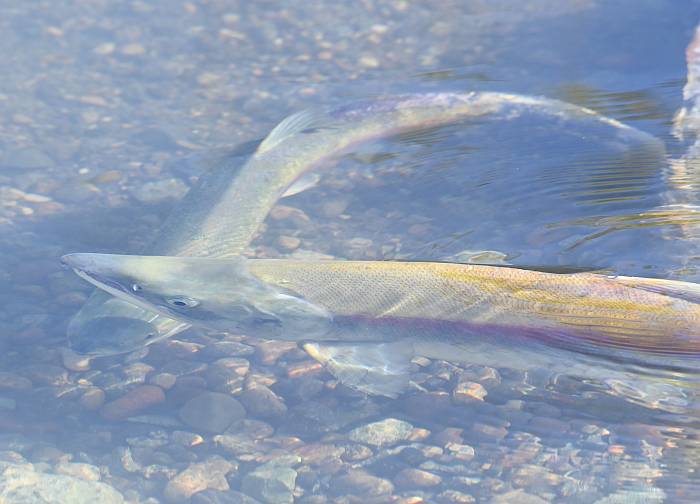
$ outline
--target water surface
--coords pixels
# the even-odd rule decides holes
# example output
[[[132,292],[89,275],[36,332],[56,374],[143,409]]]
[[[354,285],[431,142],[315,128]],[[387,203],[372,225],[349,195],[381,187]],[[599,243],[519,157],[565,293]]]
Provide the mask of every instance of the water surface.
[[[695,161],[684,158],[687,147],[670,133],[686,79],[685,52],[700,14],[696,1],[478,1],[248,2],[64,2],[0,4],[0,178],[0,473],[27,481],[37,475],[60,475],[63,488],[85,480],[77,492],[90,500],[98,479],[132,502],[238,502],[238,491],[267,502],[695,502],[698,414],[694,375],[629,366],[626,379],[561,375],[542,368],[525,373],[506,367],[463,366],[417,359],[414,379],[425,389],[394,400],[365,396],[341,386],[293,345],[190,331],[175,340],[151,346],[147,354],[97,359],[84,370],[62,358],[66,324],[91,290],[58,263],[62,254],[75,251],[138,252],[214,157],[234,150],[243,162],[251,147],[287,114],[313,105],[339,105],[354,99],[399,92],[493,90],[549,96],[584,105],[658,137],[666,154],[641,143],[616,143],[605,128],[526,115],[506,121],[486,118],[411,133],[363,146],[320,169],[319,186],[280,202],[248,253],[260,256],[325,256],[341,259],[429,259],[602,269],[611,273],[699,281]],[[207,391],[236,397],[247,409],[200,416],[192,400]],[[127,420],[124,403],[108,404],[137,389],[139,409]],[[383,422],[391,438],[379,443],[371,435],[374,422]],[[266,480],[280,483],[274,496],[262,489]]]

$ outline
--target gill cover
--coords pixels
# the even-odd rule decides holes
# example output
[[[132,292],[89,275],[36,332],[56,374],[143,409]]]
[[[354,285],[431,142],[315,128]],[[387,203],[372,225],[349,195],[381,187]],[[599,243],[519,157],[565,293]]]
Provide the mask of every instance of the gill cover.
[[[286,337],[297,339],[322,330],[333,317],[326,309],[270,285],[251,274],[247,267],[247,260],[242,257],[218,259],[162,256],[138,256],[82,253],[66,255],[61,259],[81,277],[106,292],[141,307],[193,325],[226,331],[241,330],[260,337],[285,337],[285,331],[295,333]]]

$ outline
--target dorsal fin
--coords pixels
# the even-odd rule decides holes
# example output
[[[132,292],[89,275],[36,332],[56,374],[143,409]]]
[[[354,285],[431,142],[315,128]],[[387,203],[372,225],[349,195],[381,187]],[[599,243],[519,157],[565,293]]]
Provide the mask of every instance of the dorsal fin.
[[[296,134],[309,130],[333,127],[334,120],[321,110],[308,109],[293,114],[281,121],[268,135],[259,145],[256,153],[260,154],[268,151],[283,141]]]

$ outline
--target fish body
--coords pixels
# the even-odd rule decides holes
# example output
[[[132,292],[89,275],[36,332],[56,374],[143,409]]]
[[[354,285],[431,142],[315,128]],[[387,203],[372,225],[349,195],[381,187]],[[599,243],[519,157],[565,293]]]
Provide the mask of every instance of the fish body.
[[[258,337],[306,342],[306,351],[342,376],[350,376],[362,390],[394,396],[406,386],[407,362],[416,355],[453,361],[528,369],[540,367],[586,376],[613,377],[620,369],[621,358],[640,369],[654,365],[678,370],[682,364],[694,369],[700,346],[700,285],[677,281],[587,273],[559,274],[496,266],[444,263],[379,261],[305,261],[232,258],[221,259],[73,254],[63,260],[85,279],[116,296],[188,324]],[[361,380],[349,370],[362,369]]]
[[[663,151],[661,144],[650,135],[584,108],[556,100],[496,92],[449,93],[436,93],[396,95],[355,102],[329,110],[305,111],[289,116],[274,129],[242,166],[237,159],[224,159],[201,179],[174,210],[144,252],[153,255],[208,257],[230,257],[243,253],[272,206],[308,171],[360,143],[409,130],[441,125],[465,118],[489,115],[509,120],[524,113],[534,113],[559,118],[563,121],[586,121],[610,126],[612,137],[618,138],[623,145],[638,141]],[[108,355],[131,351],[171,336],[187,328],[187,324],[96,291],[70,323],[68,329],[69,345],[78,352],[93,355]]]

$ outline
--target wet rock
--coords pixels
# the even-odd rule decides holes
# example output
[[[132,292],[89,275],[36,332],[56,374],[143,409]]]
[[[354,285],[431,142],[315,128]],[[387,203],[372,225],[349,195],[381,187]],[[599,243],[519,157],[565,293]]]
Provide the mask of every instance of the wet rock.
[[[260,501],[239,492],[231,490],[225,492],[216,490],[206,490],[194,495],[191,499],[191,504],[260,504]]]
[[[440,504],[472,504],[476,502],[475,498],[468,494],[454,490],[447,490],[437,495],[437,502]]]
[[[282,235],[277,238],[277,243],[282,250],[287,251],[292,251],[297,249],[301,245],[301,241],[298,237]]]
[[[153,406],[161,403],[165,400],[165,396],[161,388],[153,385],[143,385],[128,392],[121,397],[104,405],[99,413],[105,420],[112,421],[122,420],[139,413]]]
[[[169,390],[175,385],[177,378],[174,374],[162,372],[153,376],[149,379],[149,383],[160,387],[165,390]]]
[[[243,492],[263,502],[271,504],[277,504],[294,503],[294,498],[293,493],[297,476],[297,472],[290,467],[279,465],[275,463],[269,463],[260,466],[250,473],[245,476],[242,481],[242,488]]]
[[[218,391],[229,394],[233,394],[240,393],[243,387],[245,377],[249,370],[250,366],[248,360],[236,357],[226,357],[218,360],[209,366],[205,375],[206,380],[210,386]]]
[[[475,422],[472,426],[472,433],[477,439],[487,441],[499,441],[505,437],[508,433],[508,430],[504,427],[491,425],[480,422]]]
[[[99,481],[101,476],[99,468],[93,465],[84,463],[59,462],[54,469],[56,473],[72,476],[87,481]]]
[[[445,446],[446,451],[453,457],[462,461],[467,461],[473,459],[475,455],[475,451],[473,447],[465,444],[453,443],[447,443]]]
[[[205,358],[242,357],[252,355],[255,351],[255,347],[234,341],[219,341],[206,346],[206,347],[201,350],[201,355]]]
[[[79,354],[68,348],[62,348],[61,353],[62,361],[65,368],[72,371],[87,371],[90,367],[90,358]]]
[[[330,491],[335,495],[356,495],[374,497],[392,494],[394,490],[393,484],[388,480],[374,476],[363,470],[353,469],[332,479],[330,485]]]
[[[548,504],[548,502],[540,497],[527,493],[523,490],[514,490],[506,493],[494,496],[490,501],[490,504]]]
[[[172,199],[179,199],[183,197],[188,190],[188,186],[178,178],[169,178],[162,180],[147,182],[132,189],[131,193],[140,203],[153,204]]]
[[[407,468],[400,471],[395,477],[394,482],[399,489],[416,489],[427,488],[439,485],[442,481],[441,477],[435,474],[419,469]]]
[[[356,428],[351,431],[348,436],[350,440],[376,446],[392,445],[410,438],[414,428],[410,423],[393,418],[389,418],[384,420],[367,424]]]
[[[178,502],[190,498],[193,494],[208,489],[224,491],[228,490],[229,486],[226,477],[229,472],[236,469],[235,465],[219,456],[214,456],[205,461],[191,464],[167,483],[164,492],[166,499],[174,502]]]
[[[180,419],[187,425],[194,429],[214,433],[221,433],[234,422],[243,419],[246,415],[246,410],[237,400],[226,394],[214,392],[205,392],[187,401],[179,412]]]
[[[283,400],[267,387],[263,385],[257,384],[242,392],[240,399],[243,404],[251,415],[263,418],[279,418],[287,414],[287,408]]]
[[[471,404],[474,400],[483,401],[487,394],[486,389],[479,383],[468,381],[459,382],[452,392],[453,401],[458,404]]]
[[[51,386],[60,386],[68,383],[68,372],[63,368],[58,366],[47,364],[37,364],[23,367],[22,372],[26,377],[36,384]]]
[[[256,357],[261,364],[268,365],[272,365],[283,355],[293,350],[297,349],[297,344],[294,342],[280,341],[261,341],[256,347]]]
[[[183,446],[188,447],[196,446],[201,444],[205,441],[200,435],[194,433],[183,431],[173,431],[171,434],[171,439],[173,443]]]
[[[112,487],[104,483],[95,481],[87,481],[66,475],[47,474],[36,472],[31,464],[21,465],[7,464],[0,471],[0,502],[31,504],[92,504],[98,502],[102,504],[120,504],[124,502],[123,496]]]

